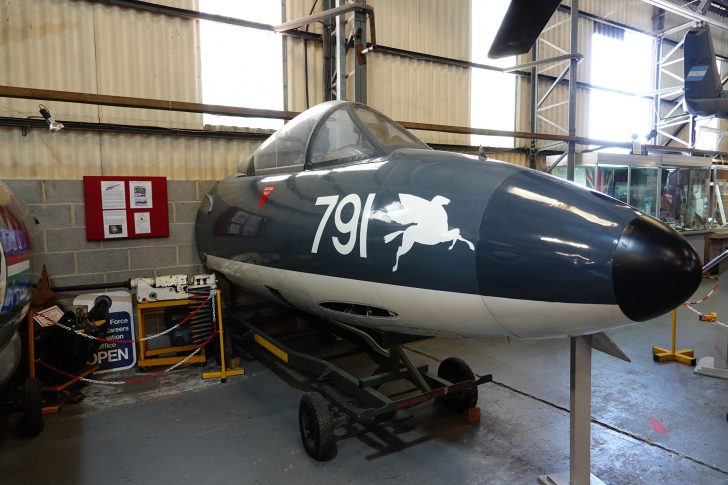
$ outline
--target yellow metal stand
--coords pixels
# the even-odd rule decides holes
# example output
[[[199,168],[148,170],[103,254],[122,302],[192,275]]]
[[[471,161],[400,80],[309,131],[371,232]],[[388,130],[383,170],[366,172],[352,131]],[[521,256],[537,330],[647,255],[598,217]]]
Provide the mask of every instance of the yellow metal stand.
[[[27,314],[28,336],[29,378],[36,378],[35,351],[35,329],[34,318],[35,312],[31,310]],[[82,377],[86,377],[90,375],[98,369],[99,365],[95,365],[88,368],[78,376],[59,385],[53,386],[44,386],[40,389],[45,392],[59,392],[79,381]],[[61,405],[44,405],[42,408],[42,414],[55,414],[60,413]],[[22,413],[17,413],[13,415],[22,415]]]
[[[98,369],[99,365],[95,365],[85,369],[81,372],[75,377],[68,380],[61,384],[53,386],[43,386],[41,391],[54,392],[59,392],[64,390],[79,381],[83,378],[87,377],[92,374]]]
[[[174,346],[148,350],[144,340],[139,342],[139,358],[136,364],[140,367],[167,365],[172,365],[181,361],[185,357],[156,357],[163,354],[192,351],[198,347],[194,344],[182,346]],[[185,306],[197,302],[190,299],[160,301],[137,304],[137,322],[139,334],[139,338],[143,338],[145,334],[144,310],[151,309],[160,309],[173,306]],[[187,363],[204,363],[206,360],[204,348],[200,355],[194,356],[187,360]]]
[[[228,370],[226,366],[225,347],[224,343],[223,326],[221,310],[220,290],[217,290],[215,299],[216,305],[216,317],[218,328],[219,338],[220,358],[221,366],[219,371],[209,372],[203,373],[202,379],[220,378],[222,383],[226,382],[227,377],[242,375],[245,373],[244,369],[232,369]]]
[[[676,348],[676,336],[677,314],[676,308],[672,313],[672,344],[671,351],[660,347],[652,347],[653,360],[657,362],[677,361],[686,365],[695,366],[696,362],[693,349],[684,349],[677,351]]]

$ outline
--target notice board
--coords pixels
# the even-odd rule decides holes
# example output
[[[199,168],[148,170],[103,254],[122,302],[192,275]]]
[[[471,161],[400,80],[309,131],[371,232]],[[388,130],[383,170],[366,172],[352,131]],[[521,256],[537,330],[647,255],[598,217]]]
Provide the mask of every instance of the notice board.
[[[166,177],[83,176],[83,180],[86,224],[86,236],[88,241],[137,238],[165,237],[169,236],[167,193]]]

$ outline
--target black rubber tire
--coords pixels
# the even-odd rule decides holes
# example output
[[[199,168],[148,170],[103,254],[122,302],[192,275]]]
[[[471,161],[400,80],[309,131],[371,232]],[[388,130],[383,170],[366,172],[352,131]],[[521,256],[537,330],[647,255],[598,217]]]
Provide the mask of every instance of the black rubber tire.
[[[441,362],[438,368],[438,377],[439,377],[453,384],[467,380],[475,380],[475,375],[467,363],[462,359],[455,357],[449,357]],[[478,399],[478,393],[477,387],[449,394],[438,399],[449,409],[456,412],[461,412],[465,410],[476,406]]]
[[[336,449],[333,426],[331,415],[328,409],[328,405],[323,395],[318,392],[307,392],[302,396],[299,406],[299,424],[303,446],[308,454],[317,461],[327,461],[334,457]]]
[[[35,378],[29,378],[25,380],[24,388],[23,413],[22,426],[22,432],[25,437],[32,438],[40,434],[44,428],[44,422],[42,408],[41,384],[39,379]]]

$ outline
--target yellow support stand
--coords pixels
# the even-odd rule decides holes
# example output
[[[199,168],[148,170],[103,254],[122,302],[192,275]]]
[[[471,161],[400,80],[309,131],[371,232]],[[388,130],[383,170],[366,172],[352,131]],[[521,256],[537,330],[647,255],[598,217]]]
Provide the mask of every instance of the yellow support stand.
[[[146,341],[142,340],[139,343],[139,356],[137,362],[139,368],[154,366],[171,365],[179,363],[185,357],[158,357],[163,354],[192,351],[197,347],[193,344],[182,346],[173,346],[149,350]],[[145,320],[145,310],[152,309],[152,311],[177,306],[186,306],[196,302],[190,299],[181,299],[179,300],[168,300],[140,303],[137,304],[137,318],[138,334],[140,338],[146,337]],[[187,363],[196,363],[205,364],[206,358],[204,348],[200,355],[193,356],[187,360]]]
[[[216,313],[219,337],[220,358],[221,366],[219,371],[209,372],[203,373],[202,378],[204,379],[219,378],[223,384],[228,377],[236,376],[245,374],[244,369],[226,369],[226,362],[223,329],[221,310],[220,290],[217,290],[215,299],[216,305]]]
[[[672,313],[672,344],[671,351],[660,347],[652,347],[653,360],[657,362],[677,361],[686,365],[695,366],[696,362],[693,349],[683,349],[676,352],[676,337],[677,315],[677,309],[674,309]]]

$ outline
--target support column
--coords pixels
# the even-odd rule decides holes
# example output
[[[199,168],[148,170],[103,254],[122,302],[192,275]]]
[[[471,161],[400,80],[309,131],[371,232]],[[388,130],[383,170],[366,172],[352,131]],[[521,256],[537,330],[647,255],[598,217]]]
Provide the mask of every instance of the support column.
[[[602,481],[590,473],[591,427],[591,371],[592,335],[570,337],[570,471],[566,473],[552,474],[538,477],[539,483],[547,485],[603,485]]]
[[[577,58],[572,58],[570,62],[569,79],[569,101],[568,124],[569,126],[568,133],[570,137],[576,137],[576,115],[577,81]],[[571,26],[570,53],[573,55],[577,54],[578,46],[578,0],[572,0],[571,5]],[[573,141],[568,143],[567,168],[567,180],[574,181],[575,151],[576,144]]]
[[[570,338],[570,447],[570,483],[573,485],[590,483],[590,464],[591,388],[591,335]]]
[[[336,30],[335,34],[336,68],[336,100],[346,100],[346,50],[345,15],[337,15],[335,22]],[[344,0],[336,0],[336,7],[340,7],[344,4]]]
[[[331,101],[335,99],[335,90],[333,80],[336,69],[336,60],[335,51],[336,45],[335,38],[332,34],[335,28],[335,21],[330,18],[323,21],[322,39],[323,57],[323,101]],[[333,0],[324,0],[324,10],[329,10],[333,8]]]
[[[366,14],[362,11],[354,11],[354,49],[355,53],[354,64],[354,101],[365,104],[367,103],[367,55],[361,52],[367,47],[366,40]]]
[[[653,103],[653,117],[652,130],[656,133],[660,126],[661,118],[661,96],[660,92],[662,80],[661,81],[662,66],[663,46],[664,34],[657,34],[654,45],[655,49],[654,54],[655,65],[654,78],[654,85],[655,93]],[[665,24],[665,19],[664,10],[654,7],[653,26],[653,32],[663,32]],[[651,142],[653,144],[658,144],[659,135],[655,135],[655,137]],[[650,144],[650,140],[646,141]]]
[[[654,77],[654,84],[655,92],[653,104],[653,108],[654,112],[653,117],[652,130],[656,131],[659,127],[661,116],[661,96],[660,92],[661,84],[661,62],[662,56],[663,36],[659,35],[655,41],[655,60],[656,58]],[[658,144],[658,136],[656,135],[655,139],[651,142],[654,144]]]
[[[538,95],[538,66],[533,66],[531,69],[531,90],[530,88],[531,100],[530,127],[531,132],[537,132]],[[537,168],[536,159],[537,148],[535,139],[530,139],[529,162],[529,166],[532,170]],[[538,61],[539,53],[539,40],[537,39],[532,48],[532,61]]]

